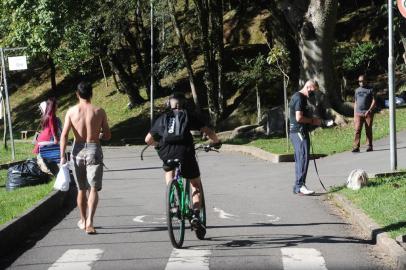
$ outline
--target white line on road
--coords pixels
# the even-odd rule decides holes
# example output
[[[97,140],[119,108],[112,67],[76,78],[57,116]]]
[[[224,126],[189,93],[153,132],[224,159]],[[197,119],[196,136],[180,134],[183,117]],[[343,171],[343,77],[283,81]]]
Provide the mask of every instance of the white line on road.
[[[255,215],[264,216],[270,219],[268,220],[266,221],[268,222],[276,222],[281,220],[281,218],[272,214],[268,214],[256,213],[248,213],[251,215]]]
[[[143,221],[144,223],[143,218],[146,216],[144,215],[140,216],[136,216],[133,220],[134,222],[143,223]]]
[[[223,210],[215,207],[213,208],[214,212],[215,212],[219,214],[219,218],[226,219],[231,219],[232,217],[236,217],[238,216],[228,213],[227,213]]]
[[[318,250],[311,248],[281,248],[284,270],[327,270],[326,264],[324,259],[322,255]]]
[[[64,253],[48,270],[69,270],[73,269],[78,270],[91,270],[91,265],[95,262],[100,259],[104,251],[100,249],[70,249]]]
[[[195,250],[177,249],[173,249],[173,250],[166,266],[165,270],[183,270],[181,269],[187,270],[191,269],[196,270],[209,270],[209,262],[210,250]]]

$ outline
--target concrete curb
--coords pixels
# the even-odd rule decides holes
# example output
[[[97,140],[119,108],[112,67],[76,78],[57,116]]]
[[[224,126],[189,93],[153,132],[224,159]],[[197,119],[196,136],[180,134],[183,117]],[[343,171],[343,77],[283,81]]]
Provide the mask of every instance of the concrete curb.
[[[274,154],[253,146],[237,145],[223,144],[221,148],[222,151],[237,152],[245,154],[248,154],[260,159],[272,162],[273,163],[290,162],[294,162],[294,155],[292,154]],[[311,155],[311,159],[316,158],[324,157],[327,155],[321,154],[314,154],[316,155]]]
[[[400,171],[396,172],[391,172],[377,173],[373,175],[373,178],[390,177],[393,176],[399,176],[406,175],[406,171]]]
[[[54,214],[57,210],[62,208],[66,198],[69,192],[63,192],[54,190],[30,209],[19,217],[12,220],[0,226],[0,254],[6,254],[13,250],[26,240],[27,236],[35,231],[48,220],[48,218]]]
[[[341,208],[348,213],[350,218],[351,222],[359,227],[367,234],[371,236],[371,240],[383,251],[388,255],[394,259],[397,265],[398,270],[406,270],[406,250],[401,246],[385,232],[384,232],[382,228],[368,217],[364,212],[357,208],[354,204],[344,197],[338,194],[332,194],[332,200]]]

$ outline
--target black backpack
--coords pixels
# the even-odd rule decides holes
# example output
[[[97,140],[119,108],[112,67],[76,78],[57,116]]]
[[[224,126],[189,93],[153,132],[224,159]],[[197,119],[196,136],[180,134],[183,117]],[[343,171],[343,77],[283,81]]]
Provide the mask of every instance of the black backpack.
[[[186,110],[174,110],[167,113],[163,119],[163,142],[167,144],[176,144],[184,142],[184,140],[188,123],[188,115]]]

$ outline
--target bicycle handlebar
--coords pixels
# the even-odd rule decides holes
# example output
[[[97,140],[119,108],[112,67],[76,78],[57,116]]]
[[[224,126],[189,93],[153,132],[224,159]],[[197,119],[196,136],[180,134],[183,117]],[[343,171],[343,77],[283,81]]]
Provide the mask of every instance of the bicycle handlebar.
[[[206,152],[214,151],[215,152],[220,152],[217,150],[221,147],[221,143],[218,147],[217,145],[218,148],[216,148],[216,145],[206,144],[201,144],[196,147],[195,146],[195,150],[202,150]],[[140,156],[141,160],[144,160],[143,155],[146,150],[149,146],[150,145],[146,145],[142,150]]]

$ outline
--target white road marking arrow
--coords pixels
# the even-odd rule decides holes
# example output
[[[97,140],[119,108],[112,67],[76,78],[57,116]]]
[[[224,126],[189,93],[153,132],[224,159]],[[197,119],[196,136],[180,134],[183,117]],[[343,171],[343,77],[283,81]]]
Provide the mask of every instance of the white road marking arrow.
[[[226,219],[232,219],[234,217],[238,217],[238,216],[228,213],[221,209],[215,207],[213,208],[214,212],[215,212],[219,214],[219,218]]]
[[[134,222],[143,223],[144,223],[143,218],[147,217],[144,215],[140,215],[142,216],[136,216],[133,220]]]
[[[264,217],[270,218],[266,221],[269,222],[276,222],[281,220],[281,218],[275,215],[271,214],[255,213],[248,213],[251,215],[266,216]]]

